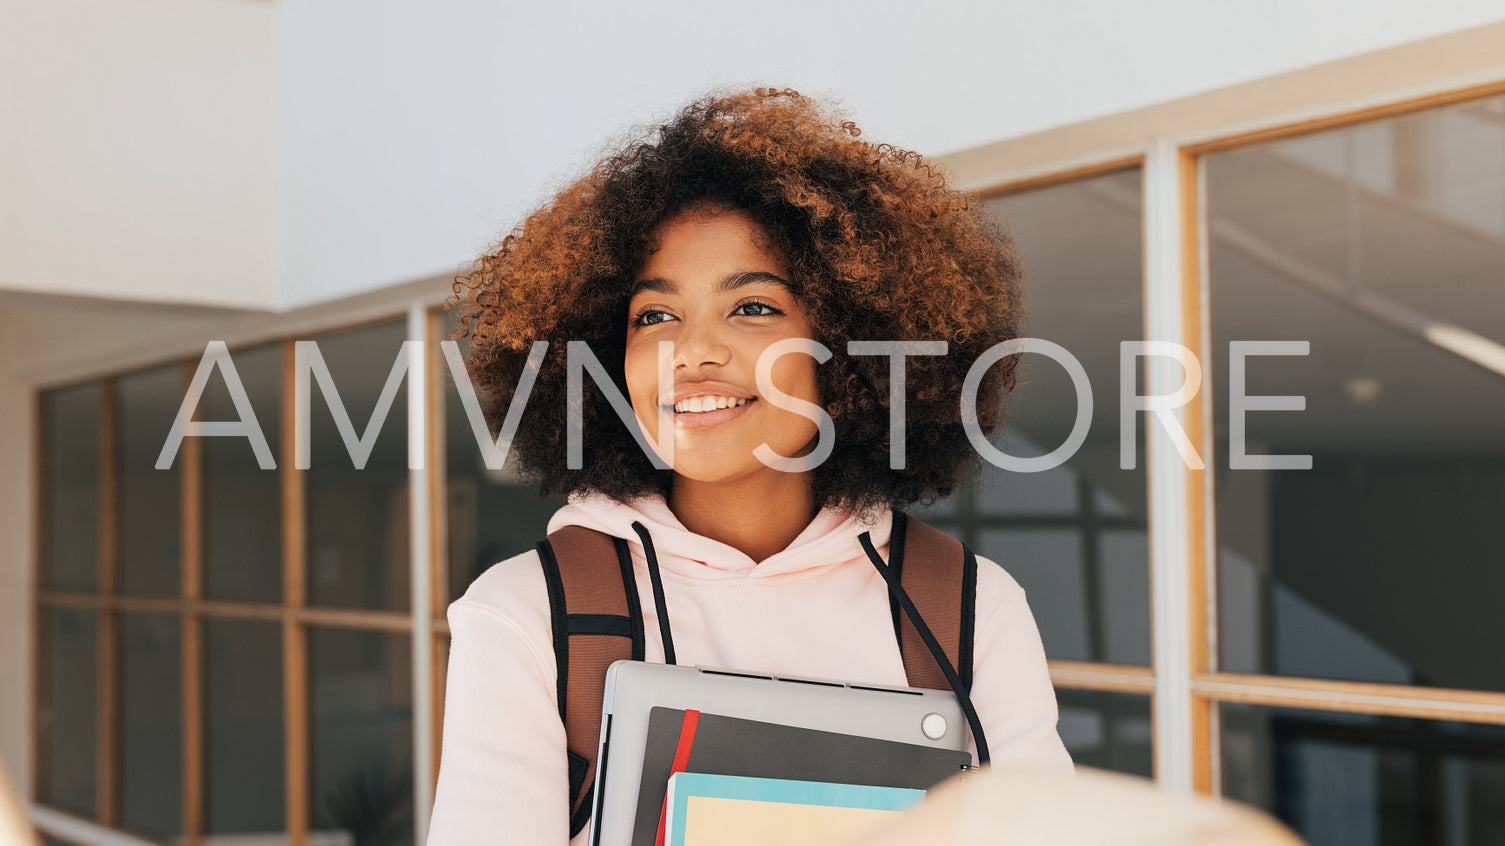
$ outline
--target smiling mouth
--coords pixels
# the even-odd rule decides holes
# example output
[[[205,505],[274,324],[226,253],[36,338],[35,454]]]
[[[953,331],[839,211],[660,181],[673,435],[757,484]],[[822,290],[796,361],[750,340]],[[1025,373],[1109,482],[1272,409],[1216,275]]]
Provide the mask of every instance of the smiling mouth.
[[[756,401],[756,398],[734,398],[722,396],[699,396],[688,398],[672,405],[675,413],[705,413],[732,408],[737,408]]]
[[[750,407],[757,402],[755,398],[703,397],[693,397],[671,406],[674,413],[673,423],[677,429],[703,429],[719,426],[738,417],[747,412]]]

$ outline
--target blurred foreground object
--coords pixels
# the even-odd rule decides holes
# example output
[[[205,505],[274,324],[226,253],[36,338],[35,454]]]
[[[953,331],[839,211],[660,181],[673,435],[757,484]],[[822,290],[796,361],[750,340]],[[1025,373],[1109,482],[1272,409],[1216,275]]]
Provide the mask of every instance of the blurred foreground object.
[[[40,842],[31,828],[22,802],[15,792],[5,766],[0,763],[0,844],[7,846],[34,846]]]
[[[982,771],[947,783],[933,791],[925,803],[877,836],[857,841],[863,846],[906,846],[910,844],[954,844],[970,846],[989,844],[1028,844],[1032,846],[1170,846],[1193,843],[1202,846],[1301,846],[1305,842],[1265,813],[1230,800],[1169,795],[1149,780],[1080,767],[1076,778],[1021,770]]]

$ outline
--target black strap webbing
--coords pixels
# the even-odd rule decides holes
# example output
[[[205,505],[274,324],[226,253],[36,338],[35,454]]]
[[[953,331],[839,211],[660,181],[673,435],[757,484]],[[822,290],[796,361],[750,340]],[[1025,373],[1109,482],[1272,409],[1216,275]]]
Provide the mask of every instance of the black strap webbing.
[[[978,564],[975,555],[971,549],[963,544],[964,564],[961,603],[961,629],[959,643],[957,672],[965,687],[970,692],[973,680],[977,577]]]
[[[556,693],[557,705],[561,720],[565,720],[569,673],[568,614],[565,596],[557,561],[548,540],[538,542],[536,547],[542,566],[550,608],[553,647],[556,659]]]
[[[889,565],[895,576],[902,582],[903,575],[904,547],[908,520],[900,512],[894,511],[892,518],[890,537]],[[902,650],[903,639],[902,630],[902,612],[896,593],[890,590],[889,595],[891,617],[896,642],[900,644]]]
[[[605,672],[614,660],[642,660],[644,656],[642,613],[627,541],[580,527],[564,527],[537,545],[549,600],[556,665],[556,689],[560,715],[566,731],[571,838],[583,829],[593,813],[594,786],[600,731],[600,718]],[[617,567],[609,566],[614,557]],[[616,578],[608,575],[615,568]]]

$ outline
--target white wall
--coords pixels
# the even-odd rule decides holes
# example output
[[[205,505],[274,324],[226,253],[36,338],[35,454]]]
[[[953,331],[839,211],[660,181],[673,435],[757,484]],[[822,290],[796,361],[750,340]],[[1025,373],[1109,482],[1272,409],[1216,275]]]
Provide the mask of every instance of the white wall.
[[[286,302],[305,303],[417,276],[452,273],[589,158],[609,134],[668,111],[715,83],[767,82],[841,96],[870,136],[934,154],[951,152],[1505,18],[1498,0],[1323,0],[1242,0],[1238,2],[1073,0],[1052,3],[870,2],[859,5],[803,0],[726,5],[684,0],[644,4],[514,3],[460,0],[437,4],[395,0],[279,0],[285,161]]]
[[[276,214],[278,152],[275,145],[275,4],[245,0],[0,0],[5,9],[0,29],[0,227],[0,290],[271,307],[278,298]]]
[[[488,0],[4,0],[0,44],[0,112],[17,131],[0,133],[0,289],[274,309],[290,308],[456,270],[587,160],[612,133],[661,115],[712,85],[763,81],[841,97],[870,135],[936,155],[962,150],[1505,18],[1498,1],[1286,0],[1009,3],[771,0],[753,7],[672,0],[648,4],[499,3]]]

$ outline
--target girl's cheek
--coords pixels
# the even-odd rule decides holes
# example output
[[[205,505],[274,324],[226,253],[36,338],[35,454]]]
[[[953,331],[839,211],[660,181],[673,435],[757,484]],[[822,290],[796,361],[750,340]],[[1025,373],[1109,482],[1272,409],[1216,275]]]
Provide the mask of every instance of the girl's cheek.
[[[655,417],[649,412],[653,411],[656,389],[656,360],[653,364],[654,369],[646,382],[643,376],[641,363],[630,349],[624,361],[624,366],[629,402],[640,417],[646,416]]]
[[[785,394],[801,398],[814,400],[817,394],[813,369],[808,358],[801,362],[799,354],[792,354],[783,358],[775,368],[773,374],[775,385]]]

